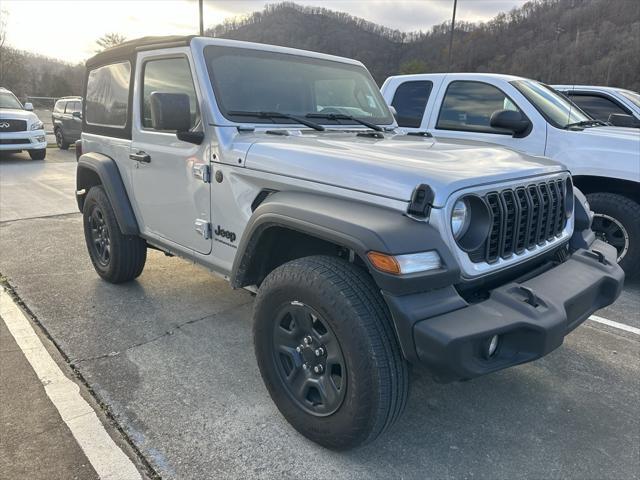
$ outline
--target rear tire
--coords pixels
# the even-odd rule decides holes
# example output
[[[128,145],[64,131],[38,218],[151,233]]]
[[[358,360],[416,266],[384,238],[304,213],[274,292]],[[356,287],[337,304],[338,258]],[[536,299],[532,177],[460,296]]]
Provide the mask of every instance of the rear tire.
[[[61,129],[59,128],[54,131],[56,142],[56,143],[59,148],[63,150],[67,150],[68,149],[70,144],[65,140],[64,135]]]
[[[256,356],[263,380],[276,406],[293,427],[310,440],[330,449],[343,450],[362,445],[372,441],[394,424],[404,410],[408,394],[408,366],[402,355],[394,332],[390,315],[378,288],[364,270],[339,258],[316,256],[294,260],[279,267],[269,274],[260,287],[256,298],[254,316],[254,341]],[[314,369],[322,364],[320,374]]]
[[[618,258],[619,264],[629,279],[638,276],[640,269],[640,205],[629,198],[618,194],[610,193],[593,193],[586,196],[595,215],[592,227],[597,237],[614,246],[618,251]]]
[[[91,188],[86,197],[83,207],[83,222],[86,244],[95,270],[102,278],[112,283],[120,283],[132,280],[139,276],[142,272],[146,261],[146,242],[138,236],[132,235],[124,235],[121,231],[115,217],[113,209],[103,187],[99,185]]]
[[[31,150],[28,151],[31,159],[34,160],[44,160],[46,156],[46,147],[45,149]]]

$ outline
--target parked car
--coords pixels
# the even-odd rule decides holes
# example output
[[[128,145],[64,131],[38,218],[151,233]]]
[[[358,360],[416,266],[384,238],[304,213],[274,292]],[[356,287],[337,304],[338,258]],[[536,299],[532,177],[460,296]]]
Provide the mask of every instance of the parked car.
[[[573,186],[569,172],[556,162],[495,146],[464,142],[439,142],[423,136],[396,134],[394,119],[369,72],[356,60],[268,45],[198,37],[157,37],[128,42],[94,56],[87,63],[81,157],[77,169],[77,197],[89,256],[99,276],[112,283],[131,281],[143,272],[148,247],[187,258],[227,278],[232,287],[255,291],[253,338],[257,363],[269,393],[285,418],[302,434],[328,448],[344,449],[372,441],[397,420],[408,401],[408,362],[429,367],[440,381],[469,379],[542,357],[562,344],[564,337],[596,310],[616,300],[624,282],[614,248],[595,238],[584,198]]]
[[[82,97],[63,97],[56,101],[52,114],[52,124],[57,146],[61,149],[66,150],[81,137],[82,125]]]
[[[533,155],[544,155],[560,162],[569,168],[576,186],[585,193],[595,214],[593,228],[598,237],[616,247],[620,264],[629,276],[639,275],[640,269],[640,130],[607,126],[604,122],[592,118],[552,88],[536,81],[508,75],[465,73],[396,76],[388,78],[382,88],[384,99],[397,109],[398,123],[408,131],[427,131],[439,139],[481,141],[508,147]]]
[[[640,128],[640,94],[629,90],[612,87],[577,85],[553,85],[552,87],[565,95],[593,118],[610,123],[615,126]]]
[[[46,156],[46,138],[43,124],[33,111],[33,107],[31,103],[22,104],[12,92],[0,86],[0,152],[18,152],[27,150],[32,160],[43,160]]]

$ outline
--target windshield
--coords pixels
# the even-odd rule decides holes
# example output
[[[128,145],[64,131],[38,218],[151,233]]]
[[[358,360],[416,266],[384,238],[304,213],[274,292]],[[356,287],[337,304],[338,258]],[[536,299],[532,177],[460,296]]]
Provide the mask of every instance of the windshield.
[[[375,83],[367,70],[357,65],[289,54],[223,46],[208,46],[203,50],[218,105],[224,116],[232,121],[258,123],[298,123],[289,119],[272,115],[264,116],[247,116],[245,112],[273,112],[304,117],[309,114],[337,114],[326,118],[315,117],[314,122],[334,125],[358,123],[343,116],[362,119],[375,124],[391,124],[394,120]]]
[[[0,92],[0,108],[9,109],[22,109],[22,106],[18,100],[12,93],[6,92]]]
[[[637,107],[640,108],[640,94],[637,94],[639,93],[628,90],[619,90],[617,91],[631,102]]]
[[[593,119],[584,112],[575,104],[548,86],[535,81],[527,80],[519,80],[511,82],[514,87],[520,91],[551,124],[559,128],[565,128],[569,125],[574,124],[593,121]]]

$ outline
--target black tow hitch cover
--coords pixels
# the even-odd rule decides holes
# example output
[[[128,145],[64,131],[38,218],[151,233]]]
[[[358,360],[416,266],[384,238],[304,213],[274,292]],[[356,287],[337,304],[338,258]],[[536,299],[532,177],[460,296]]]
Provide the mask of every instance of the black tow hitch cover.
[[[409,206],[408,205],[407,213],[413,216],[425,218],[429,216],[430,211],[434,198],[434,193],[430,186],[424,184],[420,184],[414,189]]]

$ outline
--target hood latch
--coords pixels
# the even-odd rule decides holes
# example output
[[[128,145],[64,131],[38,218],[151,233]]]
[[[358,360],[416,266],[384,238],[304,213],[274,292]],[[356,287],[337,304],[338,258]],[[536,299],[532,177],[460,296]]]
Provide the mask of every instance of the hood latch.
[[[431,187],[425,184],[419,184],[414,190],[407,211],[408,214],[414,217],[423,218],[427,218],[429,215],[435,195]]]

